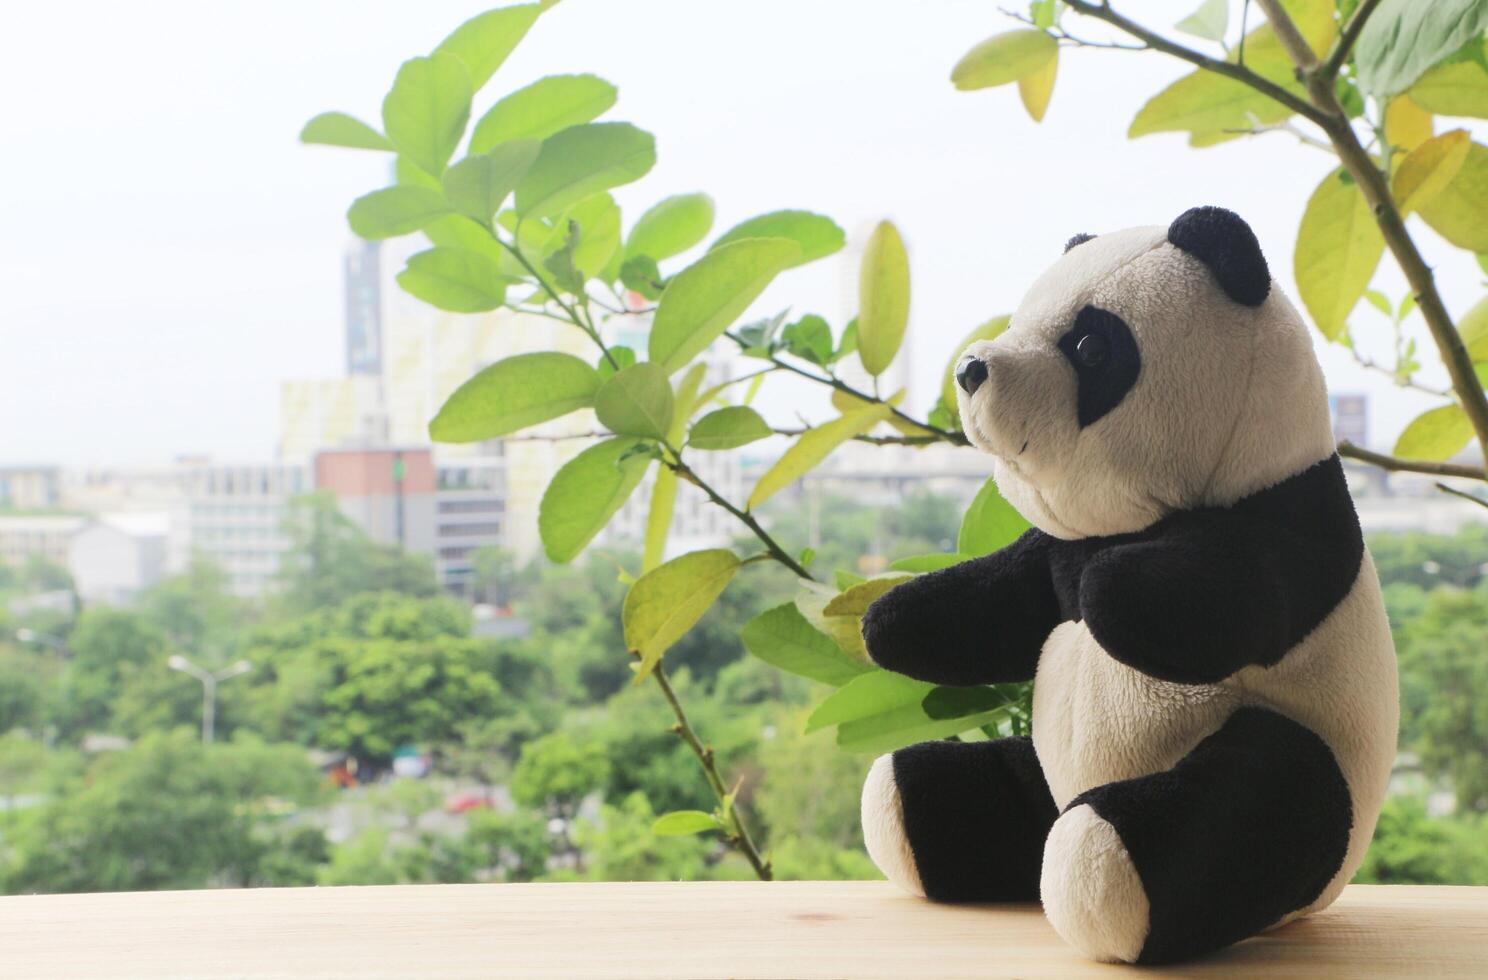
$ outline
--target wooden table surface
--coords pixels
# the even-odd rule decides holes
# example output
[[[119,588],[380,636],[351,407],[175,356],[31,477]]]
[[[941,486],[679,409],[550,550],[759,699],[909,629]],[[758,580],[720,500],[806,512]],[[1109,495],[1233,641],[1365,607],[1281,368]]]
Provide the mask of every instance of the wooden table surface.
[[[0,897],[0,976],[122,978],[353,977],[357,978],[460,977],[958,977],[1135,975],[1134,969],[1087,963],[1062,943],[1035,906],[937,906],[904,895],[882,882],[563,884],[315,888]],[[1186,976],[1488,977],[1488,888],[1351,886],[1330,910],[1171,971]]]

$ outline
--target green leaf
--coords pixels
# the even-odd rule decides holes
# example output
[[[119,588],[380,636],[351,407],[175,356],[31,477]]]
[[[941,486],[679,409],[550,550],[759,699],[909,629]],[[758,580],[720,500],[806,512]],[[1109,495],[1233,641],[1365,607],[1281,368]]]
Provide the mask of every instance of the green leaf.
[[[672,420],[674,397],[666,373],[654,363],[639,363],[625,368],[603,383],[595,397],[595,411],[599,422],[614,433],[656,439],[664,439]]]
[[[1401,434],[1393,450],[1394,455],[1405,458],[1439,461],[1447,459],[1464,449],[1473,438],[1474,433],[1471,423],[1463,409],[1458,404],[1449,404],[1425,412],[1412,421]]]
[[[711,251],[670,280],[656,310],[649,339],[649,358],[673,373],[703,351],[731,325],[782,270],[788,267],[799,251],[795,243],[785,239],[764,238],[739,241]]]
[[[695,810],[669,812],[657,818],[652,827],[653,834],[660,836],[685,836],[710,831],[724,830],[723,826],[712,814]]]
[[[1177,29],[1193,36],[1217,42],[1223,42],[1228,27],[1228,0],[1204,0],[1199,8],[1175,25]]]
[[[1488,297],[1480,300],[1459,319],[1457,326],[1470,358],[1475,362],[1488,361]]]
[[[844,416],[806,432],[782,455],[760,479],[752,491],[747,506],[753,510],[775,493],[799,479],[823,460],[838,446],[856,436],[867,432],[890,415],[891,405],[880,403]]]
[[[619,207],[609,193],[600,193],[587,198],[571,208],[566,215],[568,221],[577,223],[580,229],[579,239],[572,256],[574,267],[586,278],[596,277],[620,248],[621,215]]]
[[[1432,67],[1484,33],[1488,26],[1488,4],[1480,0],[1383,0],[1362,29],[1354,49],[1360,87],[1366,94],[1383,98],[1405,91]]]
[[[1030,528],[1030,524],[999,492],[994,479],[989,478],[976,495],[964,514],[958,535],[958,551],[964,555],[977,556],[989,554],[1008,545]]]
[[[455,209],[484,224],[489,224],[502,204],[537,158],[542,144],[535,140],[516,140],[501,144],[488,153],[472,154],[446,170],[443,179],[444,196]]]
[[[1048,61],[1057,55],[1057,43],[1052,36],[1042,30],[1022,29],[996,35],[978,44],[965,54],[952,70],[951,79],[957,90],[966,91],[988,88],[1014,82],[1043,68]]]
[[[918,708],[935,685],[879,669],[871,669],[851,679],[821,702],[808,718],[805,731],[809,733],[822,728],[867,718],[909,705]]]
[[[478,15],[458,26],[436,49],[434,53],[457,56],[466,66],[473,91],[478,91],[486,83],[526,34],[543,8],[539,3],[494,9]]]
[[[504,303],[506,282],[498,265],[483,255],[457,248],[437,246],[410,257],[404,270],[398,274],[397,281],[405,291],[437,308],[451,312],[472,313],[493,310]]]
[[[699,243],[711,229],[714,218],[714,203],[707,194],[693,193],[666,197],[644,213],[632,229],[625,245],[625,258],[644,255],[658,261],[677,255]]]
[[[421,230],[433,245],[458,248],[480,254],[498,265],[504,275],[511,279],[527,277],[527,273],[496,241],[486,229],[463,215],[452,213],[435,220]]]
[[[788,352],[795,356],[820,365],[829,364],[833,351],[833,340],[830,328],[823,318],[814,314],[808,314],[800,319],[786,326],[781,334],[781,340]]]
[[[733,449],[769,437],[772,433],[770,426],[755,410],[746,406],[731,406],[718,409],[704,416],[693,425],[688,436],[688,446],[700,450],[724,450]]]
[[[585,362],[567,353],[538,352],[513,356],[487,366],[455,390],[429,425],[430,439],[443,443],[475,442],[506,435],[592,405],[601,381],[597,372]]]
[[[649,134],[627,123],[584,123],[565,129],[544,140],[540,154],[516,189],[516,211],[518,215],[543,217],[557,214],[593,194],[637,180],[651,169],[656,160],[654,138]]]
[[[807,732],[834,724],[838,726],[837,745],[850,751],[880,753],[917,742],[959,734],[996,720],[1006,711],[1009,700],[991,688],[957,692],[883,671],[874,671],[853,679],[821,703],[808,720]],[[958,716],[938,717],[926,710],[929,703],[938,713],[983,705],[983,710]]]
[[[621,284],[627,289],[636,292],[646,299],[654,301],[660,297],[665,287],[665,282],[655,260],[646,255],[638,255],[623,262],[620,269]]]
[[[839,251],[846,242],[845,233],[835,222],[824,216],[802,210],[782,210],[754,217],[729,229],[709,246],[709,251],[717,250],[726,245],[748,238],[784,238],[795,242],[801,250],[793,258],[788,267],[803,265]]]
[[[545,552],[550,560],[563,564],[575,558],[622,506],[642,479],[651,460],[650,456],[634,450],[645,445],[645,441],[632,438],[613,438],[590,447],[561,467],[545,491],[539,509],[538,528]]]
[[[593,74],[547,76],[510,94],[493,105],[477,123],[471,138],[470,149],[472,153],[486,152],[500,143],[516,139],[545,139],[569,127],[589,122],[601,115],[615,104],[618,92],[613,85]]]
[[[697,623],[722,593],[741,566],[740,558],[724,548],[687,553],[664,564],[642,576],[628,592],[622,607],[622,621],[627,648],[640,657],[640,668],[636,675],[636,683],[646,677],[660,660],[664,652]]]
[[[953,409],[957,405],[955,371],[961,357],[969,346],[977,341],[994,339],[1006,330],[1010,322],[1010,315],[998,315],[984,322],[972,330],[954,347],[943,374],[942,391],[942,398],[948,408]]]
[[[933,572],[958,564],[977,556],[958,552],[946,554],[934,554],[908,557],[892,561],[888,567],[892,570],[919,573]]]
[[[1384,240],[1369,205],[1355,183],[1342,181],[1337,170],[1326,176],[1308,201],[1299,229],[1294,255],[1294,274],[1299,294],[1320,332],[1330,341],[1341,337],[1347,318],[1371,280],[1384,249]]]
[[[823,610],[825,616],[852,616],[860,619],[874,601],[901,584],[910,580],[914,576],[907,574],[886,573],[880,576],[863,580],[846,588],[842,592],[827,603]]]
[[[377,240],[412,233],[451,213],[450,206],[440,193],[418,186],[397,185],[372,192],[355,200],[347,212],[348,223],[355,234],[364,239]]]
[[[839,595],[837,590],[825,585],[801,579],[799,593],[795,602],[796,607],[812,626],[833,640],[845,654],[864,664],[870,663],[861,631],[861,624],[857,615],[827,615],[824,608]]]
[[[1488,148],[1474,141],[1469,146],[1467,156],[1451,181],[1419,209],[1420,216],[1437,232],[1454,245],[1476,252],[1488,252]]]
[[[345,113],[337,112],[325,112],[314,117],[306,123],[299,136],[302,143],[386,151],[392,150],[393,146],[384,136],[371,126]]]
[[[452,55],[437,53],[431,56],[411,59],[402,65],[382,107],[384,128],[388,138],[401,155],[429,175],[440,176],[459,142],[468,119],[473,92],[470,75],[463,60]]]
[[[1387,296],[1377,290],[1371,289],[1367,289],[1364,293],[1364,298],[1373,306],[1383,314],[1393,318],[1394,312],[1393,306]]]
[[[610,357],[606,358],[603,354],[596,360],[595,368],[599,376],[603,380],[613,377],[618,370],[628,367],[637,363],[637,357],[635,352],[632,348],[622,345],[615,345],[608,348]],[[611,359],[616,363],[612,366]]]
[[[834,641],[815,629],[792,603],[786,603],[761,613],[744,626],[741,637],[747,650],[756,657],[782,670],[833,686],[840,686],[873,668],[847,654]]]
[[[664,467],[659,469],[652,491],[643,546],[642,568],[645,573],[658,566],[664,556],[671,525],[674,515],[677,492],[679,484],[677,474],[670,469]]]
[[[1475,60],[1462,60],[1443,64],[1427,72],[1408,92],[1409,100],[1424,110],[1444,116],[1488,118],[1488,70]]]
[[[900,348],[908,322],[910,298],[910,275],[907,255],[903,241],[894,225],[882,220],[875,229],[865,247],[861,261],[859,285],[858,344],[859,359],[867,373],[877,376],[887,369]]]

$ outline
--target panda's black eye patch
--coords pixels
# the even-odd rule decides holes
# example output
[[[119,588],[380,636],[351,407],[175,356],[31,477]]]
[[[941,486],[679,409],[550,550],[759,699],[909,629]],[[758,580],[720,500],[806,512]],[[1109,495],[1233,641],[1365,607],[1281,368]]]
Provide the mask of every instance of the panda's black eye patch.
[[[1067,253],[1073,248],[1079,245],[1094,239],[1097,236],[1087,233],[1079,233],[1070,238],[1066,243],[1064,247],[1064,252]]]
[[[1140,354],[1131,331],[1122,319],[1114,313],[1087,305],[1078,314],[1073,325],[1056,344],[1075,370],[1077,381],[1077,416],[1081,428],[1091,425],[1117,406],[1135,383],[1140,372]]]

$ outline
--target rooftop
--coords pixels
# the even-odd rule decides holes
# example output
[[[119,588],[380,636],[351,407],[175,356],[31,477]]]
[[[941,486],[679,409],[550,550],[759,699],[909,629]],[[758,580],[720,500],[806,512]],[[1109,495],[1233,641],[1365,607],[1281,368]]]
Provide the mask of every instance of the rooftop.
[[[1059,940],[1036,906],[936,906],[904,895],[883,882],[704,883],[467,885],[239,890],[0,897],[0,969],[6,976],[173,977],[517,977],[721,976],[786,977],[1128,976],[1137,971],[1087,962]],[[1179,969],[1184,976],[1488,977],[1488,888],[1355,885],[1330,909]]]

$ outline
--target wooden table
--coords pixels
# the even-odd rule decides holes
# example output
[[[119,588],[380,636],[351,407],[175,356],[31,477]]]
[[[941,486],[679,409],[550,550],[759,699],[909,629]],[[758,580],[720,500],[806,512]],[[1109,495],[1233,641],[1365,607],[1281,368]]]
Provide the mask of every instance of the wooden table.
[[[1088,963],[1059,941],[1035,906],[941,907],[905,896],[883,882],[556,884],[281,889],[0,897],[0,977],[353,977],[357,978],[460,977],[956,977],[1134,975],[1134,969]],[[1173,971],[1185,976],[1488,977],[1488,888],[1351,886],[1330,910]]]

